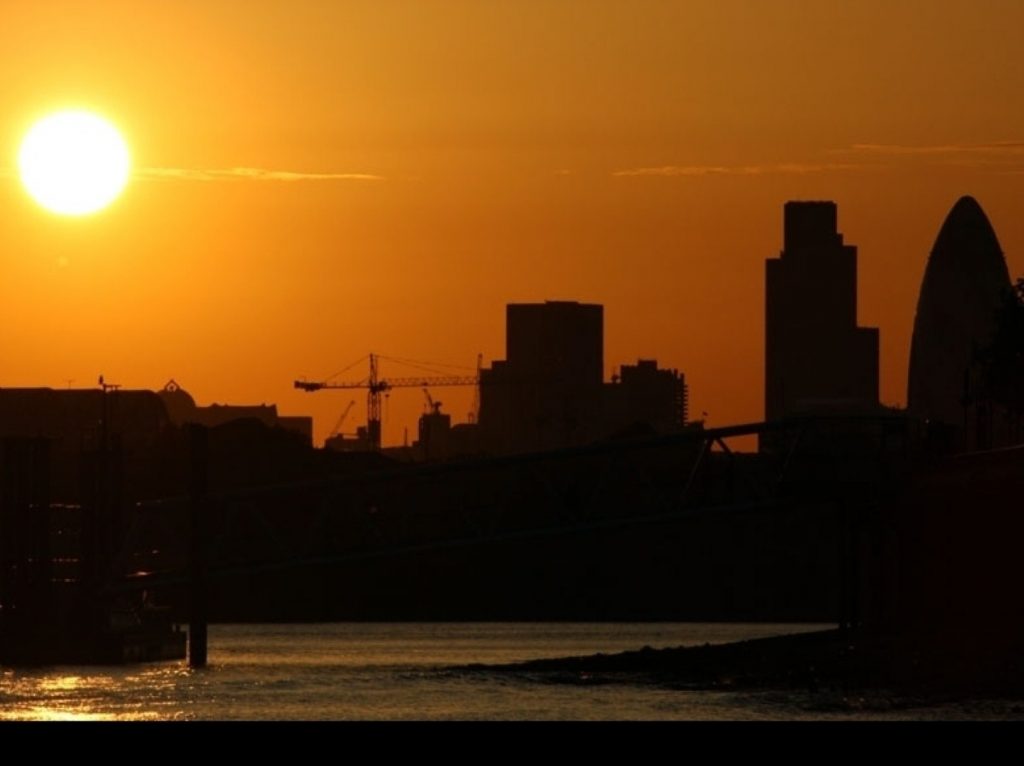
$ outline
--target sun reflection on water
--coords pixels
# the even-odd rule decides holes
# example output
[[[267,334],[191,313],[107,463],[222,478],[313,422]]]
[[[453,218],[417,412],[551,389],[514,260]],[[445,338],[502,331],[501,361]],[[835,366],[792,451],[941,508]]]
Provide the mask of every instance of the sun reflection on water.
[[[12,718],[14,720],[61,721],[90,721],[113,720],[117,717],[110,714],[105,714],[63,709],[57,709],[45,707],[30,707],[23,711],[16,711]]]
[[[39,690],[46,692],[67,691],[73,690],[82,685],[83,680],[82,676],[72,675],[41,679],[39,686]]]
[[[181,663],[169,663],[142,668],[134,667],[74,669],[45,669],[5,670],[0,677],[0,720],[73,721],[145,720],[171,720],[191,717],[181,709],[182,697],[191,680],[191,671]]]

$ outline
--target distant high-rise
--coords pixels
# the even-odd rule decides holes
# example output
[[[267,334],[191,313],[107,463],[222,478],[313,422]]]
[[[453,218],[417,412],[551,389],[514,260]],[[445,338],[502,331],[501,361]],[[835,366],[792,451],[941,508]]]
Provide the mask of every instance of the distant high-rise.
[[[674,433],[682,430],[688,419],[688,393],[684,375],[677,370],[659,368],[656,360],[639,359],[635,365],[622,365],[610,384],[605,384],[604,429],[610,433],[640,426],[657,433]]]
[[[837,228],[837,210],[835,202],[790,202],[784,206],[784,248],[779,257],[766,262],[766,353],[765,416],[768,421],[799,413],[865,411],[878,406],[878,372],[879,330],[857,326],[857,247],[845,244]]]
[[[524,451],[553,448],[586,443],[598,433],[602,404],[603,368],[603,306],[564,301],[550,301],[537,304],[508,304],[506,311],[506,360],[495,362],[490,369],[482,370],[480,420],[486,443],[502,451]]]
[[[481,369],[477,447],[492,454],[535,452],[582,445],[609,438],[635,438],[641,434],[677,433],[686,426],[688,394],[684,375],[677,370],[659,368],[656,360],[638,360],[637,365],[623,365],[609,384],[603,381],[603,306],[566,301],[550,301],[534,304],[509,304],[506,308],[506,360],[494,360],[489,368]]]
[[[989,342],[994,329],[995,315],[1011,285],[1007,266],[994,230],[980,205],[970,196],[958,200],[944,221],[928,260],[919,295],[912,338],[908,382],[908,411],[922,419],[954,426],[965,425],[965,386],[975,349]]]

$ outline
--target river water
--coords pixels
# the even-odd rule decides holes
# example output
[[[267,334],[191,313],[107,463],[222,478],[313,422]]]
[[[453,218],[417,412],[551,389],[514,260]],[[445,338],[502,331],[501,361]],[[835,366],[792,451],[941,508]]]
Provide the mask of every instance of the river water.
[[[927,705],[843,697],[840,693],[681,691],[630,681],[596,684],[566,684],[504,674],[460,670],[469,663],[505,663],[524,660],[731,641],[825,627],[819,626],[670,623],[542,623],[345,623],[286,625],[215,625],[210,628],[209,668],[193,672],[182,662],[116,667],[58,667],[42,669],[0,669],[0,719],[61,720],[584,720],[939,719],[1024,719],[1024,704],[1002,699]]]

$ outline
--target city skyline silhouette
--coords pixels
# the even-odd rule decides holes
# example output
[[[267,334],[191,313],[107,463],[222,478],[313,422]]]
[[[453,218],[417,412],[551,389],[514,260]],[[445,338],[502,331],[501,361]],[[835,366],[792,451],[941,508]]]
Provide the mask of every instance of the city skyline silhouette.
[[[559,0],[555,3],[208,0],[144,6],[124,0],[7,0],[0,105],[0,514],[0,718],[345,718],[892,717],[920,705],[931,716],[1020,718],[1024,614],[1017,608],[1024,460],[1024,77],[1019,41],[1024,5],[996,0],[833,3],[798,0]]]
[[[480,352],[488,363],[503,356],[504,304],[568,299],[604,305],[608,327],[605,374],[643,357],[686,372],[694,395],[692,410],[719,424],[753,421],[763,416],[763,261],[782,245],[778,209],[790,199],[834,199],[861,258],[858,312],[862,326],[881,328],[879,399],[904,406],[910,338],[922,270],[944,212],[964,193],[979,198],[997,229],[1013,275],[1024,272],[1024,233],[1018,212],[1019,70],[1013,30],[1023,12],[1014,8],[914,2],[886,10],[889,25],[873,9],[704,3],[588,4],[583,28],[571,3],[542,11],[454,2],[393,15],[366,3],[343,8],[301,3],[283,24],[265,7],[250,11],[230,2],[132,15],[115,1],[52,15],[25,3],[12,3],[8,25],[18,30],[0,54],[12,86],[0,105],[10,149],[2,158],[0,251],[8,299],[0,340],[7,353],[4,386],[90,386],[100,374],[131,388],[156,388],[175,378],[201,402],[276,403],[284,414],[313,414],[320,443],[348,401],[307,397],[289,386],[295,378],[320,379],[369,352],[473,367]],[[37,115],[69,104],[95,108],[124,130],[135,170],[124,193],[110,208],[86,219],[64,220],[42,211],[23,193],[11,158],[22,133]],[[397,445],[422,411],[420,396],[393,396],[384,442]],[[444,404],[457,417],[471,409],[470,391],[451,391]],[[929,32],[907,43],[905,33],[923,14],[934,20]],[[139,47],[144,40],[161,40],[160,57]],[[846,30],[840,35],[806,34],[809,29]],[[513,30],[530,42],[524,56]],[[771,76],[756,61],[773,60]]]

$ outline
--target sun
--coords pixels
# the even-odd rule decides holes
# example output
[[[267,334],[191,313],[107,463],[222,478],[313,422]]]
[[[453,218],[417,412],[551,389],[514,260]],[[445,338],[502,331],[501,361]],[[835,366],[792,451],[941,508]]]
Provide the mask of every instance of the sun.
[[[128,148],[117,129],[107,120],[90,112],[74,110],[57,112],[38,121],[30,128],[20,147],[18,161],[20,177],[29,194],[43,207],[55,213],[72,216],[86,215],[104,208],[117,198],[127,183],[131,164]]]

